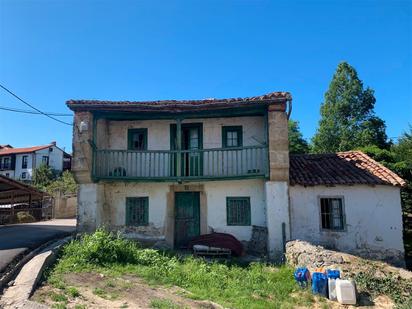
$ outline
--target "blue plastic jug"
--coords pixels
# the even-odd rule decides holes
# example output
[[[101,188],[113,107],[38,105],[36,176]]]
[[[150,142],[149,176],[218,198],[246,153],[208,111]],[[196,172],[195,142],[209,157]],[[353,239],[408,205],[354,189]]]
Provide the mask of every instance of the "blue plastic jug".
[[[328,289],[328,280],[326,274],[317,272],[316,272],[312,274],[312,292],[315,294],[319,294],[326,297],[328,296],[327,287]]]
[[[340,279],[340,271],[338,270],[334,270],[328,269],[327,272],[327,278],[334,279]]]
[[[309,270],[305,267],[300,267],[302,268],[297,268],[294,273],[294,277],[297,282],[301,287],[305,287],[307,286],[310,275]]]

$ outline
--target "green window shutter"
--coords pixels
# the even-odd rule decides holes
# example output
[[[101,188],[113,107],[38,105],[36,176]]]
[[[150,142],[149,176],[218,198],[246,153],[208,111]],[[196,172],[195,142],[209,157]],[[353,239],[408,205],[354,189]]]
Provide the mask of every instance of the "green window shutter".
[[[126,226],[141,226],[148,225],[149,222],[148,217],[149,208],[148,210],[148,197],[126,197]]]
[[[128,132],[128,150],[147,150],[147,128],[141,128],[137,129],[129,129]]]
[[[226,209],[227,211],[227,225],[238,226],[247,226],[251,225],[251,214],[250,197],[227,197]]]
[[[223,126],[222,129],[222,147],[225,148],[238,147],[242,147],[243,145],[243,131],[242,126]]]

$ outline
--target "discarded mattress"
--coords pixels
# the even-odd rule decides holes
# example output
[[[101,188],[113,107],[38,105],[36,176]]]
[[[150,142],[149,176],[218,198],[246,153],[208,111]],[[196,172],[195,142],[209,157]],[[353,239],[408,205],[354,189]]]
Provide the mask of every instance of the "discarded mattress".
[[[206,246],[210,248],[227,249],[235,256],[239,256],[243,255],[243,244],[232,235],[224,233],[212,233],[210,234],[205,234],[194,238],[189,242],[188,247],[192,248],[196,245],[201,245]],[[197,248],[202,248],[201,246]]]

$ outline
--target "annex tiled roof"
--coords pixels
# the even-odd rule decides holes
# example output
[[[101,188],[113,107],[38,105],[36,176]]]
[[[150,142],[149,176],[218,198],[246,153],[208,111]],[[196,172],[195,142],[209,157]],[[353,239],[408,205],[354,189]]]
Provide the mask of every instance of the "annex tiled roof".
[[[211,98],[199,100],[169,100],[147,101],[111,101],[89,100],[70,100],[66,102],[67,106],[74,111],[79,110],[133,110],[156,111],[190,110],[197,109],[208,109],[243,106],[249,106],[253,104],[266,104],[283,103],[292,99],[290,93],[286,92],[274,92],[263,95],[243,98],[235,98],[217,99]]]
[[[35,146],[31,147],[19,148],[8,148],[0,149],[0,156],[3,155],[18,154],[25,153],[29,153],[44,149],[45,149],[55,145],[52,144],[48,144],[50,145]]]
[[[358,184],[385,185],[402,186],[406,185],[405,181],[396,174],[371,158],[362,152],[358,151],[350,151],[346,152],[341,152],[334,154],[320,154],[290,155],[290,185],[297,185],[310,186],[321,185],[353,185]]]

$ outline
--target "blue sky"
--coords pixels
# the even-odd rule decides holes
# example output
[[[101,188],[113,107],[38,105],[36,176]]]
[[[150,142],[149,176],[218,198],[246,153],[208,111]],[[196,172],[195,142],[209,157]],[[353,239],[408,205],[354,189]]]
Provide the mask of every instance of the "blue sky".
[[[376,113],[386,121],[388,137],[398,137],[412,121],[412,1],[158,1],[54,1],[0,0],[0,82],[43,111],[68,112],[64,102],[69,99],[144,100],[167,99],[192,99],[252,96],[274,91],[290,91],[293,96],[293,118],[299,121],[305,138],[310,138],[315,132],[319,118],[319,108],[337,64],[344,59],[356,68],[361,79],[376,91]],[[16,146],[44,144],[56,139],[59,145],[71,149],[71,128],[41,116],[20,114],[0,111],[0,144],[10,143]],[[24,105],[0,90],[0,105],[26,109]]]

